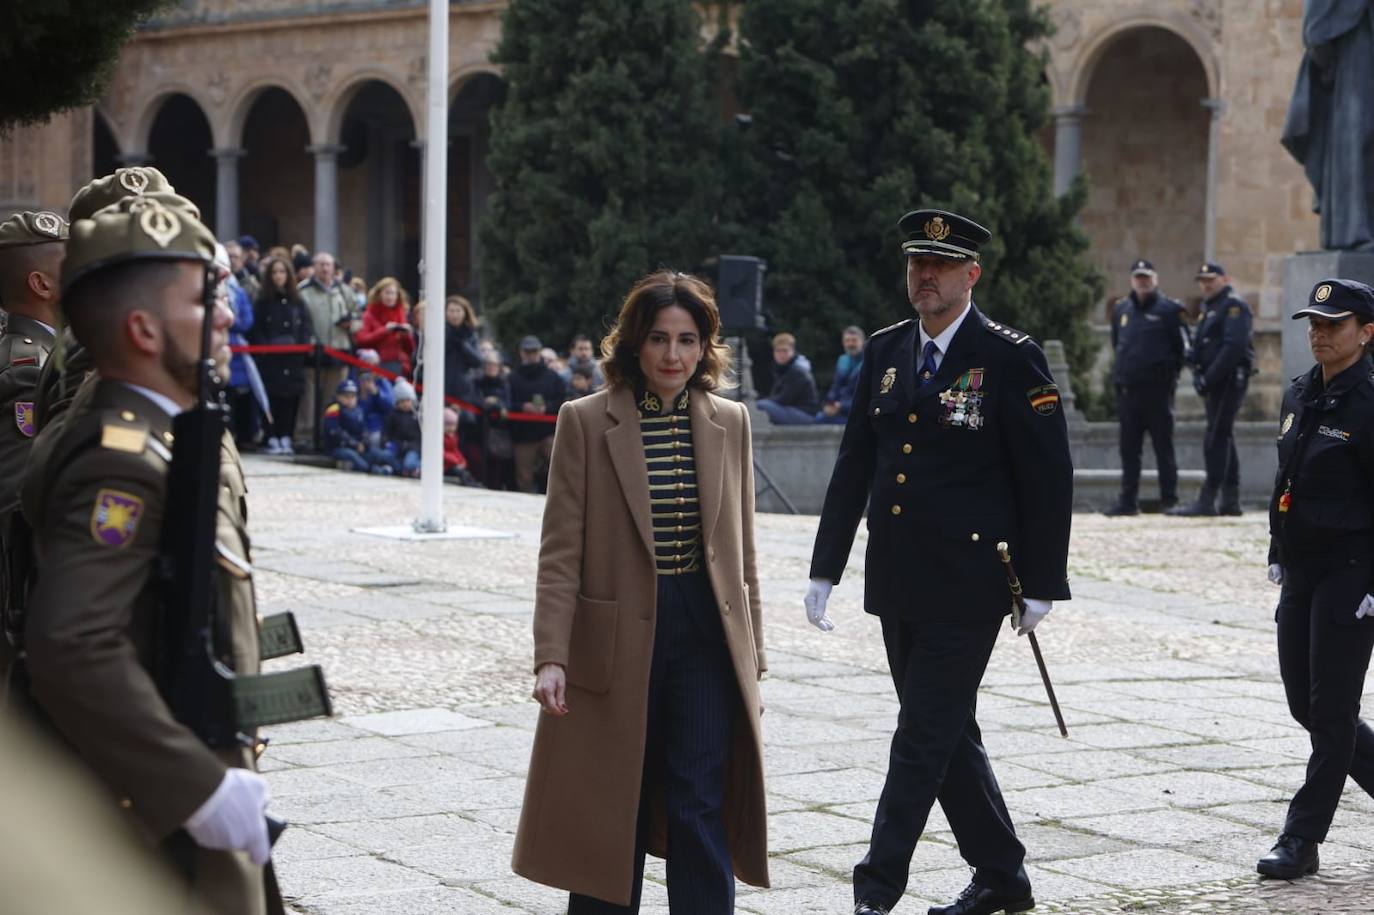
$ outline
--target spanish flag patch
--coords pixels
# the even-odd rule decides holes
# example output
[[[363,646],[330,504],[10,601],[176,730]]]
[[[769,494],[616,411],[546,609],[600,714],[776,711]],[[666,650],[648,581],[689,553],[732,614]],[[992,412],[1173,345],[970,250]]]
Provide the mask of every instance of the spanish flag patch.
[[[1060,400],[1060,396],[1057,385],[1049,384],[1035,387],[1027,391],[1027,396],[1034,411],[1041,415],[1052,415],[1057,411]]]

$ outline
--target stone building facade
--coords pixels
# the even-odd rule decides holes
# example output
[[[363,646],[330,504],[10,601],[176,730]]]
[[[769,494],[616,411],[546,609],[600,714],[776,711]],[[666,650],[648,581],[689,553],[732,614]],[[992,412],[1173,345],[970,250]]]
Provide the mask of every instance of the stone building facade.
[[[299,241],[330,251],[371,279],[393,273],[415,289],[419,243],[420,151],[427,140],[423,120],[427,19],[423,0],[188,0],[137,34],[121,56],[114,83],[102,103],[0,141],[0,212],[27,207],[63,208],[77,184],[120,163],[153,162],[200,203],[221,236],[250,232],[266,243]],[[1061,191],[1081,172],[1091,189],[1082,219],[1111,296],[1127,290],[1126,265],[1140,255],[1156,262],[1165,291],[1182,298],[1197,297],[1192,275],[1203,258],[1222,261],[1271,334],[1281,314],[1279,265],[1286,254],[1317,246],[1318,229],[1305,179],[1277,142],[1301,54],[1301,0],[1049,0],[1058,31],[1046,44],[1055,117],[1045,136]],[[449,164],[451,289],[479,291],[473,229],[490,185],[486,169],[487,113],[502,91],[499,72],[488,58],[499,37],[502,0],[455,0],[451,6]]]

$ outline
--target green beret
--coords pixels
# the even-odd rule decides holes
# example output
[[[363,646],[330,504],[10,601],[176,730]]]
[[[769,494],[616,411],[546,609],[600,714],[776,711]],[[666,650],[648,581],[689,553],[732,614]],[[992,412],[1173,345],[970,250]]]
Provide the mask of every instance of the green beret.
[[[68,217],[71,222],[89,218],[97,211],[118,202],[126,197],[173,192],[174,188],[161,171],[151,166],[121,167],[112,174],[93,180],[76,193],[70,204]]]
[[[0,224],[0,249],[67,241],[69,229],[67,222],[56,214],[49,211],[24,211],[14,215]]]
[[[191,209],[163,200],[167,195],[128,197],[95,213],[92,218],[79,220],[73,224],[62,268],[62,289],[67,291],[80,279],[96,271],[133,260],[184,260],[212,264],[215,251],[215,239],[212,232],[202,224]]]

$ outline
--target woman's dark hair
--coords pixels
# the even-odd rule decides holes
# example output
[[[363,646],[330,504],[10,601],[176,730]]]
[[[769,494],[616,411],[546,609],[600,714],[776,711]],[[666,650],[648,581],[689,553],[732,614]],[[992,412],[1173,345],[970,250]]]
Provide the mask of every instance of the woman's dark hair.
[[[277,258],[264,258],[259,265],[261,286],[258,297],[260,301],[273,301],[279,296],[283,296],[292,302],[301,302],[294,272],[290,264],[283,259]],[[286,271],[286,281],[284,287],[280,289],[275,288],[272,278],[273,267],[277,264],[282,264]]]
[[[632,287],[622,304],[616,323],[601,342],[602,370],[609,386],[637,384],[643,380],[639,359],[639,352],[653,327],[658,311],[675,305],[683,308],[691,315],[703,342],[703,355],[687,385],[708,391],[732,387],[730,348],[719,339],[720,320],[712,289],[706,281],[696,276],[675,271],[661,270],[645,276]]]

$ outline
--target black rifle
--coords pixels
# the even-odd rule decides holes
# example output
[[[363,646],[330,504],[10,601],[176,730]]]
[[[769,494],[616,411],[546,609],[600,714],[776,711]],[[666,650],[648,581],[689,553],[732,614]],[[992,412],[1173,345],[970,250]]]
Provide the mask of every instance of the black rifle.
[[[222,439],[227,433],[228,412],[210,348],[217,279],[214,269],[207,269],[196,403],[173,420],[174,442],[167,486],[160,555],[160,571],[163,587],[161,647],[157,680],[161,694],[177,720],[189,728],[212,749],[254,748],[253,730],[262,725],[331,714],[321,669],[317,666],[266,675],[237,675],[232,668],[232,636],[228,617],[217,604],[214,574]],[[175,835],[170,852],[184,870],[193,865],[195,847],[184,831]],[[274,842],[286,825],[268,816],[269,837]]]

